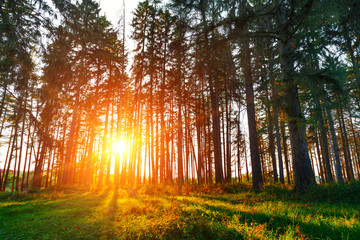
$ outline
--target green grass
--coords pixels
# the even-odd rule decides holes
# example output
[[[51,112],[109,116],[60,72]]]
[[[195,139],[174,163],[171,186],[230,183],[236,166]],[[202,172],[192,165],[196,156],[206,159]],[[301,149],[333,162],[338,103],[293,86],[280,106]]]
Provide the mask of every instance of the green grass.
[[[360,239],[360,225],[359,221],[360,203],[360,185],[358,181],[341,185],[316,186],[310,189],[308,193],[300,198],[292,194],[292,190],[276,185],[268,185],[263,193],[256,193],[249,191],[249,186],[243,185],[227,185],[223,187],[214,186],[192,189],[183,187],[181,196],[177,187],[159,187],[144,186],[136,196],[130,196],[126,190],[108,190],[100,192],[86,192],[70,190],[42,192],[21,196],[8,193],[0,193],[0,239],[161,239]]]

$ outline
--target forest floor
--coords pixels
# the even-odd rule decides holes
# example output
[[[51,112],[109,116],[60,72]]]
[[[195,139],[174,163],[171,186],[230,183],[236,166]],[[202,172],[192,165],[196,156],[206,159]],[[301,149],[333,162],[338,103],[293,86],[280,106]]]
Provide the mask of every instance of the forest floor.
[[[293,194],[291,189],[277,185],[268,185],[262,193],[251,192],[249,185],[232,184],[223,186],[212,186],[197,188],[184,186],[179,195],[179,188],[175,186],[144,186],[136,193],[127,189],[111,190],[105,190],[100,192],[69,189],[45,191],[29,194],[24,196],[8,193],[0,193],[0,239],[160,239],[360,239],[360,181],[338,185],[316,186],[310,189],[308,193],[300,197]]]

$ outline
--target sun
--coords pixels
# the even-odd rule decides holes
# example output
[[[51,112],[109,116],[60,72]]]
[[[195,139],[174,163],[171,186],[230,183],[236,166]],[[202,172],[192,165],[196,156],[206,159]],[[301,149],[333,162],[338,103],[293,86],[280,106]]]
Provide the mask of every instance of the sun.
[[[122,155],[122,156],[126,154],[129,150],[129,142],[124,139],[116,139],[112,141],[112,148],[111,148],[113,153],[115,154]]]

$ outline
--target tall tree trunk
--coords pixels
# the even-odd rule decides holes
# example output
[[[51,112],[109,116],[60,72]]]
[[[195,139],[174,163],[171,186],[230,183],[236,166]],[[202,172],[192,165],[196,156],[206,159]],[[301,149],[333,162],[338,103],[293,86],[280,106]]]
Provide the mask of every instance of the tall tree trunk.
[[[283,143],[283,148],[285,164],[287,179],[288,184],[291,184],[291,178],[289,164],[288,154],[287,145],[287,138],[285,130],[285,123],[283,119],[280,123],[281,127],[281,132]]]
[[[20,169],[21,162],[22,158],[23,140],[25,128],[26,112],[26,104],[21,110],[22,114],[21,114],[23,119],[22,124],[21,134],[20,141],[19,161],[18,166],[17,174],[16,185],[16,192],[18,192],[19,185]],[[25,96],[27,95],[27,90],[25,93]],[[25,103],[27,98],[25,97]],[[14,177],[15,179],[15,176]]]
[[[321,159],[320,149],[319,144],[320,146],[318,139],[318,134],[316,128],[315,131],[315,137],[314,135],[315,139],[313,140],[315,140],[317,156],[318,156],[318,160],[319,168],[320,172],[319,173],[321,178],[321,182],[324,183],[326,179],[324,175],[323,166]]]
[[[273,131],[273,120],[270,108],[270,101],[268,97],[268,93],[266,93],[267,107],[266,105],[267,110],[268,120],[268,126],[269,144],[269,152],[271,157],[273,169],[274,178],[274,182],[277,182],[278,180],[277,166],[275,152],[274,136]]]
[[[7,92],[7,89],[8,81],[6,76],[2,81],[4,85],[3,86],[3,93],[1,102],[0,111],[0,117],[3,117],[2,126],[0,131],[0,135],[1,137],[3,126],[3,125],[5,121],[4,121],[7,109],[6,110],[5,103],[6,105],[5,101]],[[3,116],[4,108],[5,110],[4,117]],[[0,187],[1,189],[1,184]]]
[[[357,161],[358,165],[358,170],[360,167],[360,155],[357,141],[356,134],[354,128],[352,117],[352,114],[349,106],[347,106],[347,111],[348,109],[350,123],[351,127],[351,131],[353,136],[353,140],[354,142],[356,155],[358,162]]]
[[[116,154],[115,155],[115,162],[114,179],[114,183],[116,190],[119,186],[120,166],[120,154],[118,153]],[[120,104],[118,104],[117,107],[117,115],[116,132],[116,138],[119,142],[121,138],[120,127],[121,121],[121,117]],[[144,167],[145,169],[145,166]],[[145,174],[144,175],[145,177]]]
[[[7,162],[7,168],[5,165],[4,172],[5,170],[4,174],[5,174],[3,177],[3,184],[2,191],[6,192],[6,188],[8,176],[10,170],[10,166],[12,161],[14,149],[15,147],[15,143],[17,139],[17,134],[18,128],[17,119],[14,127],[15,129],[12,142],[9,141],[9,144],[11,144],[10,155]],[[15,118],[18,119],[18,117]]]
[[[271,84],[271,88],[272,92],[271,92],[274,117],[275,135],[276,139],[277,149],[279,164],[279,169],[280,181],[283,185],[284,183],[284,171],[282,155],[281,140],[281,135],[279,127],[278,105],[279,99],[278,91],[275,83],[275,79],[273,71],[273,56],[272,51],[269,58],[269,73]]]
[[[109,151],[107,159],[107,168],[106,183],[105,183],[107,187],[109,187],[111,182],[111,178],[110,180],[111,174],[111,168],[112,160],[111,162],[112,156],[112,145],[111,145],[107,148],[109,148]],[[110,129],[110,140],[113,144],[113,136],[114,118],[114,106],[112,103],[111,108],[111,112]],[[114,100],[114,98],[111,99]]]
[[[244,146],[245,160],[246,174],[246,178],[248,183],[250,182],[249,171],[248,165],[247,150],[247,144],[244,140]]]
[[[203,182],[203,156],[202,154],[204,150],[203,151],[202,138],[202,134],[201,130],[202,128],[201,124],[204,119],[201,116],[201,110],[200,106],[201,102],[200,103],[201,99],[199,96],[197,100],[196,111],[196,126],[197,140],[198,160],[197,173],[198,183],[201,185]],[[200,92],[198,92],[198,95],[200,95]]]
[[[177,134],[178,138],[177,141],[177,148],[178,156],[177,160],[178,168],[178,183],[181,184],[183,183],[183,159],[182,155],[183,149],[183,138],[182,119],[182,106],[181,101],[182,100],[178,99],[178,125]]]
[[[88,146],[88,150],[86,162],[86,167],[85,176],[84,185],[88,186],[92,184],[93,184],[93,167],[94,163],[93,158],[93,151],[95,135],[94,125],[93,127],[91,123],[90,130],[90,134],[89,138],[90,138]]]
[[[239,182],[242,182],[241,162],[241,158],[240,154],[241,152],[240,148],[241,142],[241,136],[240,119],[240,112],[239,110],[238,119],[236,119],[237,135],[237,154],[238,172],[238,178]],[[244,143],[244,148],[242,149],[246,149],[245,146],[246,143]]]
[[[355,77],[359,90],[360,88],[360,81],[358,61],[355,56],[353,47],[351,43],[350,34],[346,26],[344,37],[346,37],[345,38],[347,50],[349,51],[349,53],[353,67],[354,73],[355,73]]]
[[[253,83],[251,65],[251,58],[250,53],[249,44],[248,40],[244,40],[242,43],[244,54],[243,63],[244,73],[246,92],[246,101],[248,122],[250,145],[251,160],[252,170],[252,177],[253,183],[252,187],[254,190],[261,191],[263,188],[263,182],[261,166],[260,155],[258,141],[257,131],[256,126],[254,96]]]
[[[24,164],[22,178],[21,187],[21,191],[25,190],[24,189],[24,182],[26,174],[26,169],[28,158],[28,156],[29,148],[31,152],[31,149],[30,144],[31,128],[31,121],[29,121],[28,126],[28,131],[27,135],[26,148]],[[30,112],[32,109],[32,105],[30,108]],[[29,162],[31,162],[31,160],[29,157]],[[0,185],[1,187],[1,183],[0,181]]]
[[[231,98],[229,103],[229,100],[228,91],[230,91],[229,87],[227,85],[226,98],[226,140],[226,158],[227,166],[226,164],[227,172],[227,181],[231,181],[232,178],[230,177],[232,176],[231,169],[231,120],[230,116],[231,108]]]
[[[190,153],[189,144],[189,130],[188,132],[189,124],[188,109],[186,105],[185,106],[185,114],[184,118],[185,122],[185,130],[184,128],[185,134],[185,180],[186,184],[188,184],[189,176],[189,151]]]
[[[76,98],[75,102],[74,107],[71,125],[70,127],[69,138],[66,150],[66,154],[65,155],[63,172],[62,181],[63,185],[69,185],[71,182],[71,169],[70,169],[72,157],[73,147],[77,121],[78,119],[78,112],[80,97],[80,85],[77,86]]]
[[[289,38],[288,31],[289,24],[285,13],[285,5],[280,5],[280,29],[279,33],[280,37],[280,59],[282,74],[282,79],[285,86],[285,91],[286,110],[288,118],[288,123],[290,135],[290,140],[292,149],[294,176],[295,174],[295,188],[298,193],[306,191],[308,185],[315,183],[315,177],[311,167],[311,162],[309,157],[306,139],[304,123],[304,119],[301,108],[298,92],[298,85],[293,77],[294,69],[294,60],[291,45],[291,38]]]
[[[161,133],[160,146],[160,182],[162,183],[166,182],[166,176],[165,155],[165,133],[166,129],[165,122],[165,97],[166,77],[167,77],[166,72],[167,51],[168,33],[168,29],[166,25],[166,28],[164,32],[164,51],[163,55],[162,72],[161,88],[160,97],[160,123],[161,127],[160,129]]]
[[[227,146],[226,141],[225,133],[226,135],[225,124],[225,119],[224,115],[226,114],[224,109],[224,105],[222,103],[221,108],[221,125],[222,149],[222,155],[223,163],[222,163],[224,168],[223,171],[224,180],[227,181],[227,160],[226,153],[227,155],[226,144]]]
[[[335,159],[335,170],[337,181],[340,183],[344,182],[344,181],[341,169],[341,163],[339,153],[339,148],[335,131],[334,124],[331,111],[329,104],[329,101],[327,93],[325,89],[321,89],[324,93],[324,97],[325,109],[327,114],[332,141],[333,148]]]
[[[329,150],[327,136],[327,132],[325,126],[321,107],[319,99],[317,96],[314,96],[315,104],[316,105],[315,109],[316,115],[318,119],[318,123],[320,128],[320,132],[323,154],[323,159],[325,168],[325,172],[326,182],[332,182],[333,178],[330,163],[329,154]]]
[[[2,186],[4,185],[2,185],[4,181],[4,177],[6,173],[7,165],[9,158],[9,153],[12,145],[12,141],[13,137],[14,127],[12,127],[11,130],[11,132],[9,136],[10,136],[9,138],[7,151],[5,159],[5,161],[2,175],[0,171],[0,192],[3,191],[3,187]]]
[[[223,176],[223,172],[221,148],[222,144],[221,143],[220,118],[219,103],[219,94],[218,89],[217,82],[212,79],[209,79],[210,89],[211,108],[212,126],[212,136],[214,151],[215,173],[215,182],[218,183],[222,183],[224,179]],[[211,75],[210,78],[214,78]]]
[[[102,188],[104,173],[104,167],[108,157],[107,154],[107,143],[108,139],[107,138],[108,132],[108,128],[109,110],[110,104],[108,101],[106,104],[106,109],[105,126],[103,138],[102,146],[100,163],[99,170],[99,176],[98,181],[97,188],[100,189]]]
[[[266,182],[267,180],[267,176],[268,172],[267,169],[267,165],[263,148],[263,140],[261,135],[259,133],[258,143],[259,147],[260,159],[261,164],[262,172],[263,181]]]
[[[213,173],[212,165],[212,161],[211,148],[212,144],[210,134],[211,136],[210,121],[210,115],[209,117],[207,114],[205,127],[206,137],[207,135],[206,140],[207,140],[206,143],[207,148],[206,152],[207,162],[208,182],[209,183],[213,183],[213,176],[212,171]]]
[[[346,171],[348,179],[349,180],[354,180],[354,175],[352,166],[352,162],[348,144],[348,140],[347,133],[344,120],[342,108],[341,103],[340,106],[337,110],[340,129],[343,146],[344,155],[346,167]]]

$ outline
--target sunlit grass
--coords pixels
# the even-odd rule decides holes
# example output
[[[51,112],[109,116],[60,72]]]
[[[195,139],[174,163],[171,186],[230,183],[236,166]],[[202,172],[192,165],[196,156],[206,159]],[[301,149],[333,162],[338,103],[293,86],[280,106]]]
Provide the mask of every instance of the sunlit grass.
[[[135,194],[130,194],[126,189],[110,190],[100,192],[56,191],[45,193],[36,193],[25,196],[19,196],[8,194],[0,194],[0,239],[360,239],[360,226],[359,219],[360,205],[357,201],[353,201],[351,197],[359,197],[359,192],[352,190],[360,188],[358,183],[344,185],[342,189],[335,186],[318,187],[299,199],[292,194],[291,190],[277,186],[268,186],[263,193],[254,193],[248,190],[248,186],[229,185],[225,187],[212,186],[193,189],[184,186],[180,196],[178,186],[144,186]],[[344,196],[336,199],[332,198],[330,192],[337,196],[338,191],[342,191]],[[316,193],[316,198],[310,197]],[[240,188],[244,189],[238,192]]]

